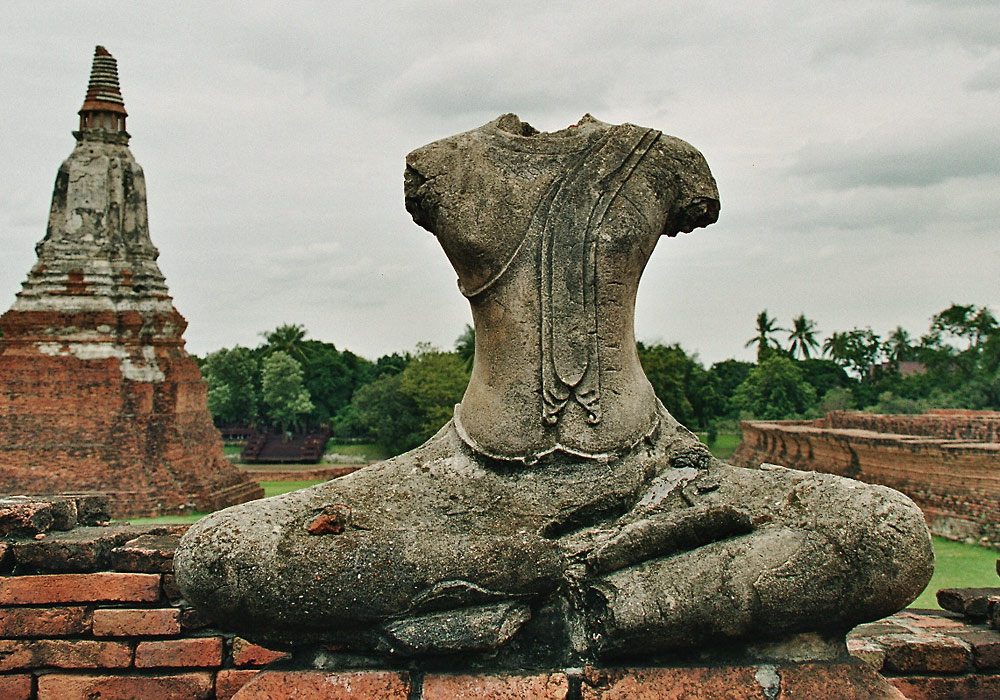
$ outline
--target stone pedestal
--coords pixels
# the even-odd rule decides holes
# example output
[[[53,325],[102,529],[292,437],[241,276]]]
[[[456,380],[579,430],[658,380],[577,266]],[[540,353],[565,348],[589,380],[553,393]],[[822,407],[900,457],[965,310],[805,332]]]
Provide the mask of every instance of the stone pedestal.
[[[596,668],[494,673],[478,671],[463,673],[422,673],[418,671],[383,671],[264,670],[238,692],[232,700],[439,700],[839,700],[907,700],[900,692],[868,666],[856,660],[845,659],[831,662],[629,668]]]

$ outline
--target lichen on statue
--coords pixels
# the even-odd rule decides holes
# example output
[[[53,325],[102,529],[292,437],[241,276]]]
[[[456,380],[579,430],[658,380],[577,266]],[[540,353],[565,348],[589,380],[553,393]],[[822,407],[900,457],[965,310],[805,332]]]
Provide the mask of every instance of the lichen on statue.
[[[471,305],[477,336],[471,382],[452,420],[422,447],[337,480],[211,514],[189,530],[174,561],[186,598],[220,624],[270,646],[335,645],[342,663],[391,663],[412,658],[487,659],[499,664],[566,663],[777,640],[808,631],[835,638],[856,624],[895,612],[922,591],[931,571],[930,541],[920,512],[908,499],[892,490],[836,477],[777,468],[741,469],[719,462],[659,404],[637,358],[633,325],[635,296],[643,269],[659,239],[715,223],[720,207],[715,183],[701,153],[679,139],[631,124],[609,125],[586,116],[567,130],[541,134],[511,113],[472,131],[435,142],[408,154],[405,177],[406,206],[416,222],[437,236]]]

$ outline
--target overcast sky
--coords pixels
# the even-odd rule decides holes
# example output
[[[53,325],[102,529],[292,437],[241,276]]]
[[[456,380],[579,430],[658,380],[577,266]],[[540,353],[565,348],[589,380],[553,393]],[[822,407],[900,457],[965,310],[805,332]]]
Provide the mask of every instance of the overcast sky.
[[[370,358],[427,341],[448,349],[472,317],[435,238],[412,223],[403,206],[402,174],[407,151],[513,111],[542,131],[564,128],[587,112],[606,122],[634,122],[683,138],[704,152],[719,184],[723,209],[718,224],[675,239],[663,239],[648,266],[639,294],[636,335],[647,342],[679,342],[707,363],[731,357],[748,358],[755,314],[765,308],[784,325],[801,312],[817,322],[821,335],[862,325],[884,334],[899,324],[919,336],[932,314],[955,302],[1000,307],[1000,4],[993,0],[841,2],[526,2],[512,1],[140,3],[20,1],[0,5],[0,307],[8,308],[35,258],[33,246],[44,234],[52,186],[59,163],[69,154],[96,43],[117,57],[133,153],[147,175],[151,234],[176,305],[189,322],[186,347],[194,353],[261,342],[260,333],[283,323],[301,323],[315,337]]]

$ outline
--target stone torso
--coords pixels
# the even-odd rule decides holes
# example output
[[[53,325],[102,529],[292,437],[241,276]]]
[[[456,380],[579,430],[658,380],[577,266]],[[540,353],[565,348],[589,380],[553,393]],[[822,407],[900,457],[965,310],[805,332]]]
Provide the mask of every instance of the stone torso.
[[[552,451],[598,459],[623,452],[657,427],[657,402],[636,355],[633,325],[634,302],[641,273],[659,238],[713,223],[718,213],[717,189],[703,157],[687,143],[632,124],[613,126],[585,117],[579,124],[561,132],[539,134],[510,114],[483,127],[415,150],[407,159],[407,206],[418,223],[436,234],[458,275],[459,286],[470,301],[476,328],[476,359],[470,385],[456,414],[456,424],[465,441],[486,455],[530,463]]]

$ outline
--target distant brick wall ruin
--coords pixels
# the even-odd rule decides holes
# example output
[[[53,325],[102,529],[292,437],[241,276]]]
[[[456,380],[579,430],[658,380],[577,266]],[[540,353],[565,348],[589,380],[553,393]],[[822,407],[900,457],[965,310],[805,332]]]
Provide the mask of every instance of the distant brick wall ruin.
[[[1000,546],[1000,412],[934,411],[921,415],[880,415],[857,412],[834,412],[821,419],[809,421],[743,421],[743,439],[731,459],[736,465],[753,466],[766,462],[798,469],[831,473],[888,486],[909,495],[922,509],[932,532],[951,539],[988,542]]]

